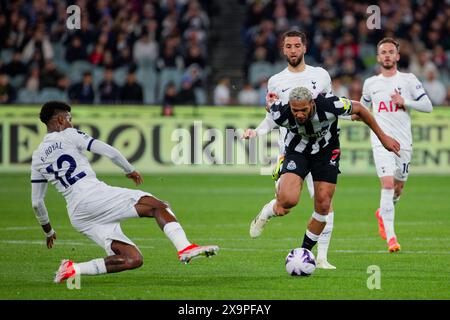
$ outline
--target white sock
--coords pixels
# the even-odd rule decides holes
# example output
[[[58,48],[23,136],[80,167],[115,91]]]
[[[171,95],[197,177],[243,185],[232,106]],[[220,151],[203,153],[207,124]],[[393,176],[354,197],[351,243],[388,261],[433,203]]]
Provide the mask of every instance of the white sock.
[[[393,237],[395,236],[394,225],[394,221],[395,211],[393,199],[394,195],[394,189],[381,189],[380,210],[380,214],[382,218],[384,225],[386,234],[387,242]]]
[[[188,240],[184,231],[180,224],[177,222],[169,222],[164,226],[163,230],[166,235],[177,249],[177,251],[180,251],[185,248],[191,244]]]
[[[320,236],[319,237],[317,244],[317,259],[320,260],[327,260],[327,254],[333,228],[334,222],[334,212],[330,212],[327,216],[327,222]]]
[[[273,207],[276,201],[276,199],[274,199],[272,200],[262,208],[260,217],[267,220],[271,219],[271,218],[276,216],[275,211],[274,213]]]
[[[76,272],[76,274],[85,275],[96,275],[108,273],[107,272],[104,258],[100,258],[98,259],[94,259],[90,261],[81,263],[74,263],[74,268]]]

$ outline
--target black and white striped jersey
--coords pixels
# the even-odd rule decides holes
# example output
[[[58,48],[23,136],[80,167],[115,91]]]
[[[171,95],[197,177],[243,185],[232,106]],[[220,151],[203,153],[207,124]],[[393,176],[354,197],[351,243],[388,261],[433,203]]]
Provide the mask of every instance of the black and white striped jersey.
[[[306,154],[315,154],[329,145],[335,146],[339,144],[339,139],[338,116],[343,115],[351,115],[352,109],[352,104],[350,100],[346,98],[340,98],[336,96],[319,94],[314,101],[316,106],[310,119],[302,124],[297,121],[292,112],[289,103],[285,104],[281,102],[277,102],[272,105],[270,109],[269,116],[278,126],[287,128],[288,132],[284,141],[287,151],[294,151]]]

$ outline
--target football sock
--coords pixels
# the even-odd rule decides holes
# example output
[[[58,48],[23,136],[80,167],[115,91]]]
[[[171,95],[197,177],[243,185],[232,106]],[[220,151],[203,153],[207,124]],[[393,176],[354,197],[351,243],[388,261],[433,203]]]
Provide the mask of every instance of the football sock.
[[[99,259],[94,259],[90,261],[81,263],[74,263],[73,267],[74,267],[76,274],[87,275],[96,275],[108,273],[107,272],[104,258],[97,258]]]
[[[273,209],[276,199],[274,199],[269,202],[269,203],[265,205],[261,211],[261,213],[260,218],[268,220],[276,216],[276,215]]]
[[[333,228],[334,218],[334,212],[330,212],[327,216],[327,222],[322,232],[319,237],[318,241],[317,254],[317,259],[320,260],[327,260],[327,254],[330,241]]]
[[[192,244],[188,241],[188,240],[184,231],[180,224],[177,222],[169,222],[164,226],[163,230],[166,235],[177,249],[177,251],[181,251],[183,249],[187,247]]]
[[[307,250],[312,250],[312,249],[317,242],[319,238],[319,235],[316,235],[312,233],[308,230],[306,230],[303,241],[302,246],[302,248],[309,249]]]
[[[382,218],[384,224],[386,235],[386,240],[388,241],[395,236],[394,227],[394,221],[395,211],[393,199],[394,193],[394,189],[381,189],[380,210],[380,214]]]

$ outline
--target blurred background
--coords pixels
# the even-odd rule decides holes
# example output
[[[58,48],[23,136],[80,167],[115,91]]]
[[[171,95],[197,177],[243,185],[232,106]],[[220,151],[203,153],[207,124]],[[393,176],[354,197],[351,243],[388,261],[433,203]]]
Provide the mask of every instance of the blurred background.
[[[365,79],[379,72],[376,62],[376,43],[385,36],[395,37],[401,42],[399,69],[417,75],[435,106],[431,114],[412,112],[413,156],[414,172],[425,174],[450,174],[450,0],[388,0],[382,1],[304,0],[100,0],[96,1],[14,0],[0,0],[0,172],[28,172],[32,153],[46,133],[37,116],[43,102],[54,99],[68,101],[73,107],[74,125],[79,129],[118,148],[136,167],[145,172],[269,173],[278,155],[278,130],[274,130],[266,139],[258,139],[258,160],[251,163],[250,146],[239,139],[241,130],[257,126],[264,116],[264,101],[269,77],[285,68],[287,64],[280,51],[281,34],[292,28],[304,30],[307,35],[306,64],[325,67],[332,78],[335,94],[359,100]],[[340,120],[342,153],[341,170],[353,174],[374,174],[374,167],[368,128],[360,123]],[[118,172],[114,164],[96,155],[88,155],[95,170],[110,173]],[[367,11],[369,5],[376,5],[380,13],[379,29],[368,29],[367,22],[372,13]],[[76,21],[76,12],[67,9],[73,4],[79,8],[79,29],[68,28]]]
[[[279,50],[281,34],[290,28],[299,28],[308,34],[307,64],[324,67],[332,77],[335,93],[359,100],[363,81],[368,77],[378,72],[375,58],[376,44],[382,37],[392,36],[401,42],[400,70],[414,73],[422,82],[434,105],[450,105],[450,1],[411,0],[361,1],[327,0],[312,1],[306,0],[113,0],[83,1],[23,0],[0,0],[0,104],[27,104],[42,103],[50,99],[62,99],[76,104],[217,105],[263,105],[268,78],[286,67],[286,63]],[[81,8],[81,30],[70,30],[66,27],[67,7],[74,4]],[[369,30],[366,23],[368,17],[367,6],[377,4],[381,11],[381,29]]]

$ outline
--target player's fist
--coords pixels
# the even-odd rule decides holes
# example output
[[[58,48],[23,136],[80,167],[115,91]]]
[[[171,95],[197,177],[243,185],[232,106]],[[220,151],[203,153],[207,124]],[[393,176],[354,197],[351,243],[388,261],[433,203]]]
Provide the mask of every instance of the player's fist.
[[[395,92],[391,95],[391,99],[394,104],[399,106],[400,107],[404,107],[405,102],[403,97],[401,96],[400,92],[395,89]]]
[[[271,105],[277,100],[278,100],[278,95],[276,93],[272,92],[268,92],[266,95],[265,99],[266,101],[266,106],[270,108]]]
[[[256,131],[252,129],[246,129],[243,134],[241,138],[242,139],[247,139],[256,137],[257,135]]]

